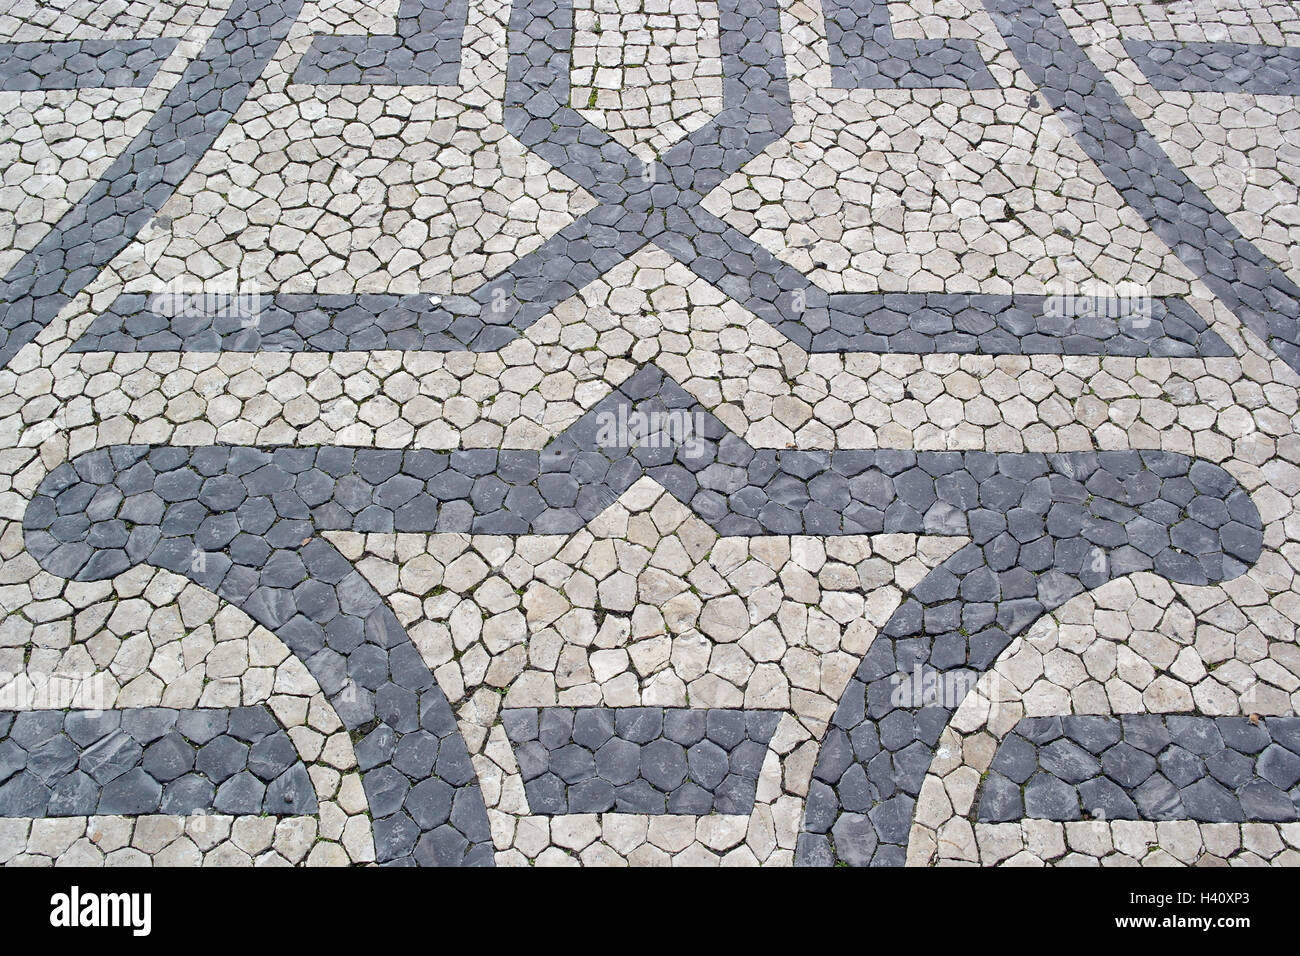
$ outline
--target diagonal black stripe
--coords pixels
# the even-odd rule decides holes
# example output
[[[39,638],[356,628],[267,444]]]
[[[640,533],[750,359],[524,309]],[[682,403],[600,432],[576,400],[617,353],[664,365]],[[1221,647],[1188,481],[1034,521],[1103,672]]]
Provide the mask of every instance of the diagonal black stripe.
[[[129,244],[172,194],[212,144],[246,98],[251,87],[286,36],[301,7],[303,0],[235,0],[199,55],[188,67],[146,126],[102,176],[34,248],[21,259],[0,282],[0,368],[8,364],[23,345],[27,344]]]
[[[1206,195],[1175,164],[1072,37],[1052,0],[984,0],[987,9],[1022,67],[1063,120],[1073,137],[1130,206],[1227,307],[1293,369],[1300,371],[1300,290],[1278,266],[1240,233]]]

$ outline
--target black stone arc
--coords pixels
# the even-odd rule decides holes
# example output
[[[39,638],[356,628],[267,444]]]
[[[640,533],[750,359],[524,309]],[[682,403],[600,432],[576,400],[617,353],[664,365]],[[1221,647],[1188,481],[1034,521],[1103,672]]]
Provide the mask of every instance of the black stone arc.
[[[391,608],[355,568],[318,533],[310,518],[310,483],[294,488],[299,465],[318,450],[285,449],[274,464],[270,455],[253,449],[116,446],[80,456],[49,474],[23,521],[31,554],[79,580],[106,579],[142,561],[181,574],[238,607],[277,636],[304,663],[349,731],[361,737],[355,748],[372,819],[378,862],[431,865],[491,865],[493,852],[486,812],[472,763],[448,702]],[[320,450],[327,468],[330,449]]]
[[[914,699],[896,693],[901,681],[919,672],[946,686],[973,687],[1015,637],[1074,596],[1136,570],[1151,570],[1173,582],[1200,585],[1234,579],[1256,561],[1262,549],[1262,521],[1250,497],[1225,470],[1208,462],[1173,453],[1132,451],[999,457],[991,476],[971,491],[970,541],[915,586],[877,635],[843,694],[818,753],[795,862],[804,865],[903,865],[917,799],[940,736],[961,701]]]

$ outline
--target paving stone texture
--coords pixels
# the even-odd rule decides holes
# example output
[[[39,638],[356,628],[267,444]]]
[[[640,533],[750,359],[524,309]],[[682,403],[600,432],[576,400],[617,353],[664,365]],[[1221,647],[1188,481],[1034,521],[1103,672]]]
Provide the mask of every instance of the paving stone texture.
[[[1300,858],[1300,18],[1294,2],[1230,0],[1079,4],[1050,0],[0,0],[0,863],[8,865],[1298,865]]]

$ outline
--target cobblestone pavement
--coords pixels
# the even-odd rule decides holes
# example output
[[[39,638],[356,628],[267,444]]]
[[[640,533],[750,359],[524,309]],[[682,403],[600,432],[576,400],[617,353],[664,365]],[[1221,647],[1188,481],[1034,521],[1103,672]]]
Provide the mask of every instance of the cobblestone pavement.
[[[1300,7],[1272,0],[913,0],[0,0],[0,862],[9,865],[1298,865],[1300,856]]]

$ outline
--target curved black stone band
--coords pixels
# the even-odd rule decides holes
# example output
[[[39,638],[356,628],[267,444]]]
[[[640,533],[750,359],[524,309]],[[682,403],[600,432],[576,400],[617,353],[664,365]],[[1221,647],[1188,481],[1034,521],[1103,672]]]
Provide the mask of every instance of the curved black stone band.
[[[802,865],[903,865],[917,798],[939,738],[961,700],[945,699],[938,703],[897,694],[901,678],[918,673],[933,675],[936,686],[971,688],[1018,634],[1077,594],[1134,571],[1151,570],[1175,582],[1199,585],[1236,578],[1258,559],[1263,543],[1259,512],[1238,482],[1219,466],[1173,453],[1128,451],[1081,454],[998,456],[990,475],[971,489],[969,523],[972,542],[941,563],[913,589],[876,637],[841,698],[818,755],[795,860]]]
[[[1244,718],[1170,714],[1023,718],[1001,743],[977,795],[978,819],[986,823],[1032,818],[1068,821],[1086,818],[1163,820],[1190,819],[1204,822],[1289,821],[1300,819],[1300,717]]]
[[[373,588],[330,543],[317,536],[306,503],[290,486],[303,450],[286,449],[277,457],[250,449],[117,446],[85,454],[49,473],[23,519],[28,551],[49,570],[79,580],[107,579],[140,562],[180,573],[238,607],[277,636],[306,666],[349,731],[366,736],[358,745],[372,755],[363,776],[379,862],[433,865],[492,864],[493,854],[486,812],[471,760],[449,704],[393,612]]]
[[[178,82],[141,131],[80,200],[62,216],[49,233],[0,280],[0,367],[6,366],[23,346],[34,339],[137,235],[174,192],[231,119],[298,16],[303,0],[234,0],[197,58],[189,63]]]
[[[1144,304],[1090,297],[1080,303],[1054,301],[1050,296],[916,293],[855,293],[828,295],[812,289],[805,296],[804,308],[824,317],[824,323],[807,341],[811,352],[1106,355],[1180,357],[1232,356],[1231,350],[1185,300],[1153,298]],[[469,347],[448,333],[451,320],[440,298],[422,295],[281,293],[266,297],[266,307],[253,317],[213,314],[167,316],[151,307],[152,295],[124,292],[91,325],[71,350],[75,352],[196,351],[203,352],[415,350],[462,351]],[[456,300],[467,312],[477,310],[477,304],[462,297]]]
[[[752,810],[759,776],[768,745],[782,712],[758,709],[630,707],[551,707],[503,709],[503,724],[518,761],[531,813],[548,815],[572,813],[705,814],[748,814]]]
[[[103,814],[188,814],[208,811],[225,814],[278,815],[314,814],[319,810],[315,791],[304,764],[288,735],[264,705],[183,710],[159,707],[104,710],[42,710],[0,713],[0,817],[52,817]]]

